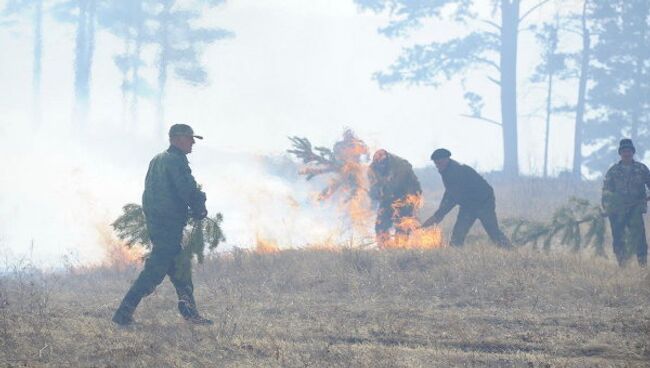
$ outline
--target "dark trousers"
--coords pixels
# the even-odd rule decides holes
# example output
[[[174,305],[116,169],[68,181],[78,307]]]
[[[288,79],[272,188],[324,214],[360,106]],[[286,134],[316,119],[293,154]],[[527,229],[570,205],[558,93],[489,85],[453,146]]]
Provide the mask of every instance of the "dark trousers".
[[[472,208],[465,206],[460,207],[457,219],[452,232],[451,243],[452,246],[462,246],[469,231],[477,219],[480,221],[492,242],[503,248],[508,248],[512,247],[511,243],[507,236],[500,230],[496,213],[494,200],[488,202],[484,205],[476,208]]]
[[[164,280],[165,276],[169,276],[170,280],[175,288],[178,298],[178,309],[183,317],[190,318],[198,315],[193,294],[193,286],[191,276],[191,258],[182,251],[181,244],[183,231],[185,224],[176,222],[147,218],[147,226],[150,238],[153,244],[151,253],[145,262],[144,268],[126,294],[116,313],[131,316],[142,299],[153,292],[158,285]]]
[[[647,259],[648,249],[643,216],[643,211],[639,208],[633,208],[617,214],[610,215],[609,219],[612,232],[613,242],[613,250],[620,266],[623,266],[632,253],[636,253],[639,264],[643,266],[647,264]]]

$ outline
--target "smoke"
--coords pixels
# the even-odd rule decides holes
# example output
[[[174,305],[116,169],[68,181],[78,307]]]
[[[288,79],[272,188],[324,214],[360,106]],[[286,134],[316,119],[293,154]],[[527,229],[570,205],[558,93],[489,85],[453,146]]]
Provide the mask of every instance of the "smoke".
[[[12,258],[31,257],[34,263],[47,267],[58,267],[65,257],[81,264],[101,264],[111,257],[112,250],[106,247],[106,228],[120,213],[125,203],[139,203],[149,160],[157,153],[167,148],[166,143],[143,141],[115,133],[98,131],[92,136],[78,136],[61,133],[52,128],[30,136],[29,129],[23,125],[5,126],[0,152],[3,157],[10,157],[0,167],[0,188],[5,194],[0,200],[0,247]],[[198,142],[189,158],[195,177],[207,193],[209,213],[222,212],[225,218],[223,226],[227,239],[221,250],[226,250],[234,246],[246,248],[254,247],[259,239],[275,242],[281,248],[346,243],[354,236],[349,230],[348,222],[335,203],[317,203],[315,198],[324,185],[323,181],[307,182],[297,175],[298,166],[284,156],[273,157],[234,152],[224,152]]]

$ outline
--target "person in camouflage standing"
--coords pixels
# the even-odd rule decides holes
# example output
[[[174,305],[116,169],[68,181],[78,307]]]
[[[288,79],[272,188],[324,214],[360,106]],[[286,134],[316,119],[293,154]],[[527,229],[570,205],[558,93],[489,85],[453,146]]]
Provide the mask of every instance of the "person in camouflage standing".
[[[445,189],[439,208],[422,226],[426,227],[439,224],[444,218],[455,206],[459,205],[458,217],[453,229],[450,244],[454,246],[462,246],[469,231],[477,219],[480,220],[489,237],[494,243],[503,248],[512,248],[511,242],[504,233],[500,230],[496,213],[495,197],[493,189],[487,181],[471,167],[459,163],[451,159],[451,151],[442,148],[434,151],[431,158],[441,175]]]
[[[640,265],[646,266],[648,249],[643,214],[647,212],[647,193],[646,188],[650,188],[650,171],[647,166],[634,160],[635,148],[631,139],[621,139],[618,151],[621,160],[611,167],[607,172],[605,176],[602,193],[602,205],[609,218],[613,240],[613,250],[620,266],[623,266],[629,257],[630,251],[635,251]],[[629,243],[626,247],[626,229]]]
[[[112,320],[119,325],[129,325],[133,323],[133,314],[142,298],[152,293],[157,286],[168,276],[176,290],[178,298],[178,309],[183,318],[191,323],[206,325],[213,322],[200,316],[196,308],[190,271],[189,276],[177,271],[186,260],[180,259],[183,231],[190,215],[196,219],[204,219],[208,214],[205,206],[206,196],[199,188],[191,172],[186,155],[191,153],[195,138],[202,140],[201,136],[195,135],[191,127],[184,124],[174,124],[169,131],[170,147],[165,151],[155,156],[150,163],[145,182],[145,189],[143,195],[143,208],[146,220],[148,233],[152,243],[152,250],[146,261],[143,269],[123,299]]]
[[[378,246],[381,247],[389,240],[391,228],[395,228],[396,234],[407,235],[410,229],[408,220],[415,220],[415,209],[422,192],[420,184],[409,162],[380,148],[374,155],[369,172],[370,189],[369,193],[372,200],[378,202],[378,207],[375,228]]]

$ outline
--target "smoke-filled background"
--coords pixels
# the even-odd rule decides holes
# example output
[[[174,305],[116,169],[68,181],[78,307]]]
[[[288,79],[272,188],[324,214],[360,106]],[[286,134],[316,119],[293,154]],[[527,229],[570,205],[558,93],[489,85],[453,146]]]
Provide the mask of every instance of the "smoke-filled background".
[[[433,148],[449,147],[455,158],[485,172],[498,170],[505,179],[520,176],[565,176],[576,180],[597,179],[616,158],[616,142],[623,136],[634,138],[641,160],[650,146],[650,8],[648,0],[575,1],[513,0],[504,1],[298,0],[255,1],[251,0],[0,0],[0,156],[0,249],[6,258],[29,256],[41,264],[56,265],[65,257],[81,262],[98,262],[104,255],[101,238],[126,202],[139,203],[149,159],[167,147],[166,132],[171,123],[186,122],[207,139],[198,142],[189,158],[196,177],[208,194],[208,210],[225,214],[226,247],[248,247],[261,237],[289,247],[328,241],[343,234],[341,215],[331,206],[314,204],[313,197],[319,187],[306,184],[284,151],[290,146],[287,136],[305,136],[317,145],[332,146],[348,126],[373,149],[385,148],[423,169]]]

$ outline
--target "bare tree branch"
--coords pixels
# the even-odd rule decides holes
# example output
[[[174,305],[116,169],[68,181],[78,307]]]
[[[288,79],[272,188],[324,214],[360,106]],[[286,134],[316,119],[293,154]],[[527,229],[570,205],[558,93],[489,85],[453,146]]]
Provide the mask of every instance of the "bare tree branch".
[[[523,14],[519,19],[519,23],[522,23],[526,17],[530,15],[533,12],[542,6],[551,1],[552,0],[542,0]]]
[[[467,114],[462,114],[459,116],[478,120],[480,120],[494,125],[501,126],[503,125],[499,122],[495,120],[487,118],[480,116],[471,115]]]
[[[491,77],[492,76],[487,76],[486,78],[495,84],[499,86],[501,85],[501,82],[495,78]]]
[[[492,60],[486,58],[480,57],[476,59],[478,60],[476,61],[486,64],[495,68],[497,72],[500,72],[501,70],[500,66],[495,62]]]
[[[481,22],[482,22],[493,27],[494,28],[499,32],[501,32],[501,26],[494,22],[489,20],[481,20]]]

